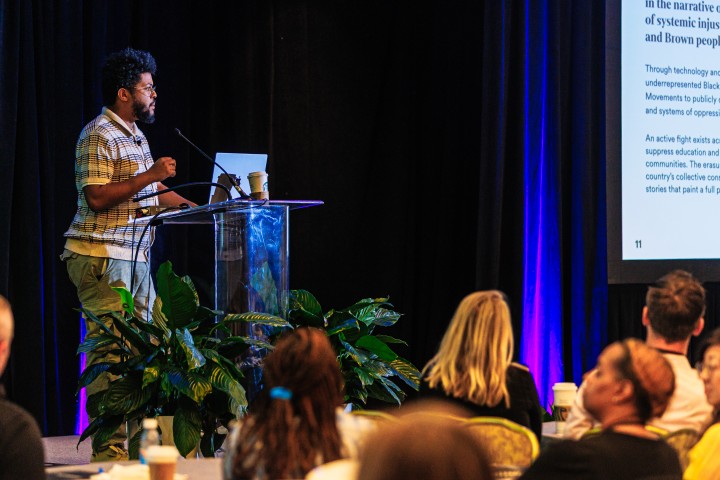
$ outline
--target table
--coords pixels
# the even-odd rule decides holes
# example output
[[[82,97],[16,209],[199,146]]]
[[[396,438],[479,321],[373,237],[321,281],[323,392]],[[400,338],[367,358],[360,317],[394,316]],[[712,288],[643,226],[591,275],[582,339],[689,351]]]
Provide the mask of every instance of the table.
[[[178,460],[176,473],[187,474],[190,480],[222,480],[222,458],[181,459]],[[107,472],[114,464],[126,465],[137,464],[139,461],[127,461],[123,462],[101,462],[83,465],[74,465],[58,467],[51,467],[46,469],[47,476],[47,480],[87,479],[92,475],[98,473],[100,468]]]

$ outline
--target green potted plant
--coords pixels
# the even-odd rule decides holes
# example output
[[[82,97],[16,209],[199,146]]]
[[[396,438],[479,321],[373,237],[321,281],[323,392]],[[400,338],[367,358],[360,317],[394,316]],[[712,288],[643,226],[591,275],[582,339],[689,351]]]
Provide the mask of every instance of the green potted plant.
[[[244,322],[265,325],[274,325],[281,328],[269,328],[266,343],[273,344],[286,326],[293,327],[309,326],[324,329],[335,349],[345,381],[345,401],[361,408],[371,399],[400,405],[407,395],[397,383],[401,382],[415,390],[419,388],[421,374],[412,363],[398,355],[392,348],[393,343],[407,345],[404,341],[387,335],[375,333],[375,329],[394,325],[402,315],[393,310],[388,298],[365,298],[346,308],[337,310],[332,309],[324,313],[320,304],[312,294],[305,290],[290,290],[288,320],[264,313],[252,312],[229,315],[223,320],[223,329],[235,322]]]
[[[243,413],[247,406],[241,373],[234,361],[253,341],[243,341],[242,337],[218,338],[214,333],[218,312],[201,306],[191,279],[174,275],[169,261],[159,267],[156,278],[157,300],[153,308],[151,322],[146,322],[133,316],[133,297],[126,288],[115,288],[122,300],[124,312],[113,312],[99,316],[82,308],[87,319],[99,325],[102,332],[86,339],[78,348],[78,353],[110,349],[121,357],[119,362],[103,362],[88,366],[82,373],[78,383],[78,392],[106,371],[113,379],[107,388],[90,396],[87,401],[87,412],[93,420],[80,436],[79,443],[93,435],[93,450],[109,438],[123,422],[136,422],[140,425],[142,418],[173,414],[173,437],[179,452],[184,456],[199,445],[204,456],[212,456],[223,440],[217,429]],[[137,458],[140,431],[130,439],[130,457]]]

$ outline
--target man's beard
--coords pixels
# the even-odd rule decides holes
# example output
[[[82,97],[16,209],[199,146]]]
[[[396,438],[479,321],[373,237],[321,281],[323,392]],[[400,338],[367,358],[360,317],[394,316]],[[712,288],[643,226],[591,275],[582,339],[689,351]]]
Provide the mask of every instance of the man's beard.
[[[150,112],[150,108],[139,102],[134,101],[132,106],[134,114],[138,121],[148,124],[152,124],[155,120],[155,115]]]

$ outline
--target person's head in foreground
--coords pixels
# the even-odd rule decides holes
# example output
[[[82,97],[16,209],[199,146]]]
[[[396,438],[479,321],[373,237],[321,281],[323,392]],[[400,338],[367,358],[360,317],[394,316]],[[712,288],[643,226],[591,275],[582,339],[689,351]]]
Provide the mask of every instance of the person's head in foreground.
[[[342,403],[343,381],[335,353],[325,333],[314,328],[299,328],[284,336],[273,351],[263,361],[263,398],[251,420],[244,423],[240,432],[240,439],[234,458],[233,479],[254,478],[259,467],[268,479],[302,477],[320,462],[328,462],[340,458],[341,442],[336,423],[335,408]]]
[[[713,423],[720,421],[720,329],[716,329],[711,334],[703,343],[700,349],[700,361],[698,365],[698,370],[705,387],[705,391],[708,401],[714,407]]]
[[[360,456],[360,463],[357,480],[402,480],[406,479],[421,480],[489,480],[493,478],[492,471],[483,446],[470,430],[457,421],[432,415],[420,415],[416,414],[396,422],[385,424],[367,438]]]
[[[587,375],[583,400],[588,411],[601,422],[603,429],[617,429],[632,430],[632,426],[641,427],[650,419],[662,415],[666,408],[675,388],[675,380],[673,371],[669,363],[660,352],[646,345],[638,339],[629,339],[608,345],[599,356],[596,368]],[[644,434],[644,428],[635,428],[634,433]]]
[[[475,292],[466,296],[459,305],[442,340],[439,350],[422,371],[430,388],[442,387],[445,393],[454,397],[469,400],[479,405],[496,406],[502,401],[509,407],[509,396],[506,383],[507,370],[512,361],[514,346],[512,327],[509,308],[502,292],[494,290]]]
[[[8,359],[10,355],[10,348],[13,337],[13,317],[10,303],[0,294],[0,375],[1,377],[7,365]]]

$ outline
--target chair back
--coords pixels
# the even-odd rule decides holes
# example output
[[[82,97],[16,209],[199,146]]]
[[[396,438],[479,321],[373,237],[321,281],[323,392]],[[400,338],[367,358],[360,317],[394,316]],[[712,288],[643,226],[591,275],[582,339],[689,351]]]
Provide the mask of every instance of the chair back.
[[[667,433],[663,438],[677,453],[683,471],[687,468],[689,460],[688,458],[688,454],[690,450],[695,444],[699,438],[699,434],[696,430],[689,428],[685,428]]]
[[[491,462],[495,466],[509,466],[525,468],[529,467],[539,454],[539,443],[534,433],[529,429],[505,418],[497,417],[473,417],[465,421],[465,425],[481,440],[487,452]]]
[[[396,422],[398,421],[397,417],[382,411],[376,410],[352,410],[351,413],[354,416],[364,418],[372,421],[381,423],[388,422]]]

